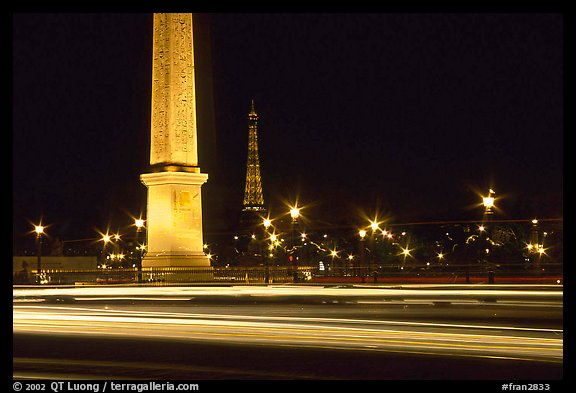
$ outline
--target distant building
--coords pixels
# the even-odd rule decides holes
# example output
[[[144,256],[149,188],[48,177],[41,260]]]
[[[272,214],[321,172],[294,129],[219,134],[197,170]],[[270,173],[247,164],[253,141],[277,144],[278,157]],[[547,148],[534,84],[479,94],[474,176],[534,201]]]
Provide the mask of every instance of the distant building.
[[[97,256],[41,256],[41,270],[93,270],[97,269]],[[21,270],[24,262],[27,262],[30,271],[36,272],[37,266],[37,257],[33,255],[34,256],[13,256],[13,274]]]

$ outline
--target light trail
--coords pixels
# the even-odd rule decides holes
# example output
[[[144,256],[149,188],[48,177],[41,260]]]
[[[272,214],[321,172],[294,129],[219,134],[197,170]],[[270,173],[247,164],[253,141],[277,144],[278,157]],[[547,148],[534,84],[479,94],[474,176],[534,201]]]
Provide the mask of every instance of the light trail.
[[[74,335],[132,337],[155,339],[214,341],[255,345],[265,345],[411,353],[472,357],[516,359],[560,363],[563,358],[562,329],[548,329],[518,328],[511,326],[493,326],[369,320],[352,319],[285,317],[159,312],[108,310],[97,307],[60,307],[15,305],[13,313],[13,333],[33,333],[55,335]]]
[[[457,286],[447,289],[407,286],[399,288],[378,287],[332,288],[313,286],[273,286],[253,287],[247,286],[225,287],[143,287],[121,286],[93,287],[71,287],[13,288],[13,299],[45,298],[61,296],[81,300],[85,298],[113,298],[133,299],[152,298],[187,297],[191,299],[198,296],[205,296],[209,295],[232,299],[241,296],[249,296],[255,298],[272,298],[280,296],[290,296],[304,298],[318,296],[340,298],[368,299],[373,298],[392,298],[397,297],[419,299],[476,299],[495,298],[505,300],[521,299],[526,300],[544,300],[563,301],[562,285],[548,286],[513,286],[508,289],[498,289],[500,285],[493,288],[483,285],[488,289],[479,289],[479,286]],[[542,289],[531,289],[536,287]]]
[[[143,317],[163,318],[206,319],[224,320],[229,319],[249,321],[271,321],[304,323],[308,324],[313,323],[380,325],[390,325],[407,326],[445,329],[446,328],[478,329],[498,331],[504,331],[508,330],[515,331],[542,332],[561,334],[564,333],[562,329],[528,327],[489,325],[462,324],[425,322],[399,321],[383,320],[336,318],[298,317],[288,316],[263,316],[197,313],[182,313],[159,311],[123,310],[109,309],[108,306],[100,307],[73,307],[51,306],[35,307],[37,306],[16,306],[13,308],[19,312],[28,312],[34,316],[34,310],[44,313],[48,310],[51,314],[55,314],[69,313],[70,315],[93,316],[108,316],[112,314],[116,316]]]

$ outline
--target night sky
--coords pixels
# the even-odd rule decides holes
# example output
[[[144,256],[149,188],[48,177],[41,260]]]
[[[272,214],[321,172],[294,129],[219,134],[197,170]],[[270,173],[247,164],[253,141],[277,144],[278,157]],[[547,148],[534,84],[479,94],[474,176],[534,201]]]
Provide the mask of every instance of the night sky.
[[[497,193],[500,219],[556,218],[562,216],[563,144],[563,20],[562,14],[519,13],[515,14],[353,14],[195,14],[195,41],[198,130],[200,167],[210,178],[203,187],[204,227],[207,233],[233,232],[243,202],[250,102],[253,97],[259,117],[259,147],[265,198],[273,217],[287,212],[283,203],[298,200],[310,224],[328,226],[362,223],[362,215],[386,217],[394,223],[478,219],[481,215],[478,193],[486,193],[491,186]],[[13,19],[13,223],[15,240],[31,229],[30,222],[42,218],[63,240],[94,236],[94,229],[119,228],[131,222],[130,216],[145,212],[146,192],[138,177],[149,170],[152,14],[118,14],[14,14]]]

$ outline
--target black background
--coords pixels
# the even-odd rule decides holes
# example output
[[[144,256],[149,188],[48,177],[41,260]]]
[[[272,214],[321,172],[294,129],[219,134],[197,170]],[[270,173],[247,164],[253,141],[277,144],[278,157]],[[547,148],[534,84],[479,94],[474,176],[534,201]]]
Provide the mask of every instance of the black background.
[[[563,146],[563,14],[546,13],[423,13],[251,14],[224,13],[194,15],[199,152],[200,166],[210,179],[203,187],[204,227],[207,233],[233,231],[242,205],[248,136],[247,117],[252,97],[259,115],[260,160],[265,197],[273,217],[287,212],[284,204],[298,200],[310,222],[334,225],[357,222],[376,214],[395,222],[478,219],[482,213],[480,195],[491,187],[496,191],[499,217],[508,219],[549,218],[562,216]],[[13,14],[13,150],[13,220],[15,240],[24,235],[39,218],[51,226],[49,233],[72,239],[95,235],[94,230],[117,229],[131,222],[130,215],[145,213],[146,191],[138,177],[149,169],[152,13]]]

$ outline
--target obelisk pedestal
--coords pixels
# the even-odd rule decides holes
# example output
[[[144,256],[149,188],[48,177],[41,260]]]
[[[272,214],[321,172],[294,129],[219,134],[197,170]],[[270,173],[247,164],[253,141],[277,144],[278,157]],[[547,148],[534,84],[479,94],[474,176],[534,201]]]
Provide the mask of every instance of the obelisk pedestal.
[[[196,101],[195,94],[192,14],[175,14],[154,14],[153,41],[151,136],[150,163],[152,172],[141,175],[141,180],[148,190],[147,215],[147,252],[142,262],[142,267],[210,267],[210,261],[203,251],[201,185],[207,181],[208,175],[200,172],[197,150]]]
[[[143,261],[143,267],[205,267],[210,266],[210,261],[203,251],[202,220],[201,186],[208,178],[208,174],[184,172],[158,172],[158,173],[141,174],[141,180],[148,188],[148,202],[147,211],[148,235],[147,254]]]

